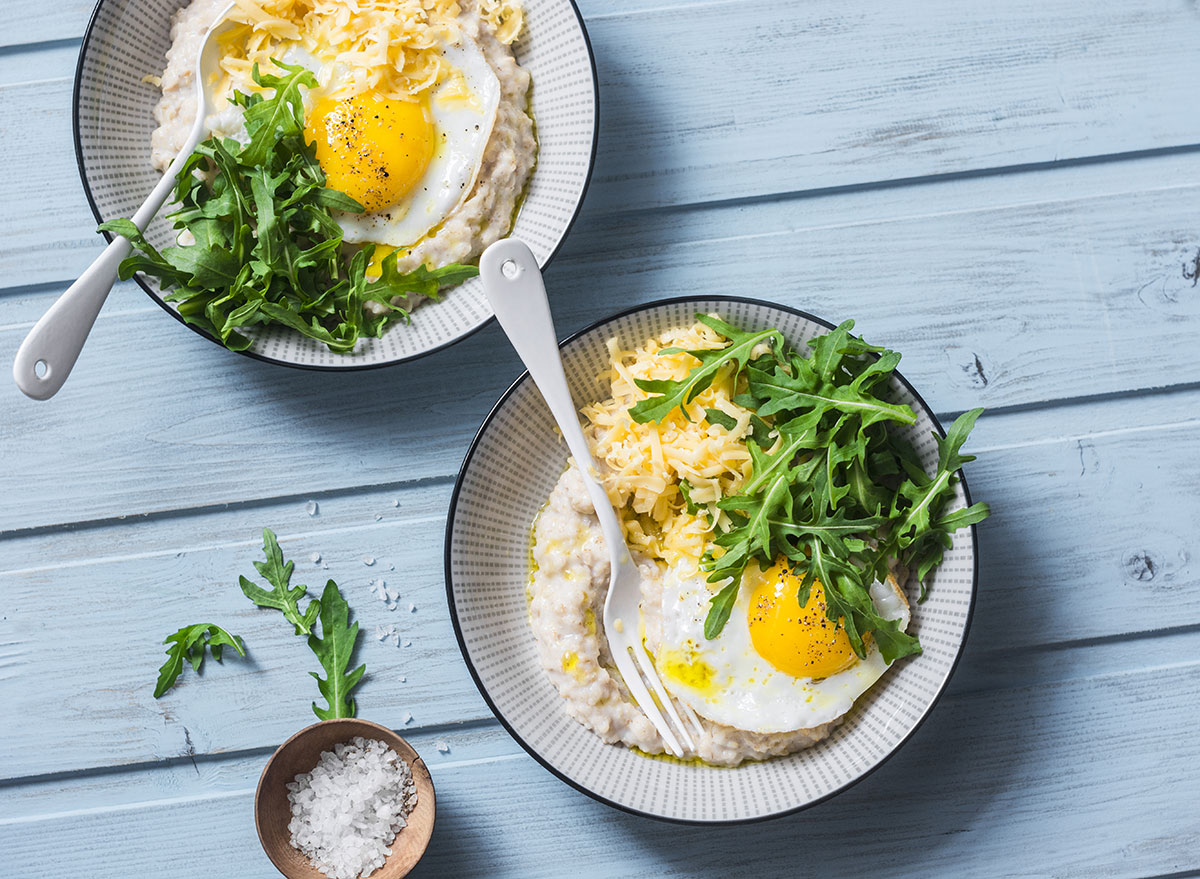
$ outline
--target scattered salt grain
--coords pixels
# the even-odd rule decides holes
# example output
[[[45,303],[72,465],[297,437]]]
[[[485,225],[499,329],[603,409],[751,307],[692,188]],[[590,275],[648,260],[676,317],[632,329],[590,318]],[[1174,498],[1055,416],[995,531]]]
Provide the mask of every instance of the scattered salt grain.
[[[386,626],[377,626],[376,631],[376,638],[381,641],[390,640],[393,647],[398,647],[400,638],[398,627],[394,624]]]
[[[373,566],[376,561],[374,557],[370,556],[366,556],[362,558],[363,564],[367,566]]]
[[[314,867],[332,879],[356,879],[368,876],[384,864],[396,835],[406,826],[406,817],[416,805],[417,793],[410,767],[383,742],[356,737],[323,753],[316,767],[309,773],[302,773],[286,785],[293,818],[289,824],[292,845],[310,859]]]
[[[306,505],[306,511],[309,516],[312,517],[319,515],[319,504],[315,501],[309,501]]]
[[[413,718],[412,714],[406,711],[402,717],[402,725],[406,725],[412,722]]]
[[[435,746],[436,750],[441,753],[447,753],[450,751],[450,747],[447,742],[441,741],[436,741]]]
[[[406,648],[410,646],[412,644],[411,640],[405,639],[402,642],[402,646]]]
[[[392,504],[394,508],[398,508],[400,505],[400,503],[398,499],[394,499],[392,503]]]
[[[398,588],[389,588],[386,583],[382,578],[377,578],[369,581],[369,587],[371,592],[382,602],[386,605],[389,610],[396,610],[399,596],[399,592]]]
[[[318,552],[312,552],[310,556],[311,562],[315,564],[321,562],[321,554]]]
[[[408,609],[410,613],[415,612],[417,608],[416,608],[415,604],[411,603],[410,603],[408,607]]]
[[[383,517],[382,514],[376,513],[374,517],[376,522],[377,521],[381,521]]]
[[[399,678],[400,683],[401,682],[406,682],[407,680],[406,676],[402,674]]]

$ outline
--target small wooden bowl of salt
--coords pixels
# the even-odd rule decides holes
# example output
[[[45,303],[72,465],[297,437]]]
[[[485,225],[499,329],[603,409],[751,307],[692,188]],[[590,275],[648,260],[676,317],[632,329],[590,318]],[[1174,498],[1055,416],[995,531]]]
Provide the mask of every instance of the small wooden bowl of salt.
[[[353,718],[322,721],[297,732],[277,749],[263,770],[255,795],[255,821],[261,844],[275,867],[288,879],[339,879],[358,876],[370,866],[370,879],[398,879],[407,875],[425,853],[432,833],[436,808],[434,788],[426,764],[404,738],[384,726]]]

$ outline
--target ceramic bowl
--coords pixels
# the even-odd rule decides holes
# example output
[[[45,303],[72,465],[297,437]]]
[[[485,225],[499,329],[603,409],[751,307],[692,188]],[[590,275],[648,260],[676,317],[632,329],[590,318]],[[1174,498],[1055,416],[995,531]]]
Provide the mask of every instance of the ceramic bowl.
[[[161,176],[150,164],[150,136],[156,125],[152,113],[161,93],[143,79],[164,69],[172,14],[188,0],[99,0],[84,38],[76,72],[74,95],[74,137],[82,184],[97,221],[130,216]],[[511,233],[528,242],[542,266],[552,258],[576,217],[589,182],[594,159],[598,114],[595,66],[584,25],[573,0],[524,0],[526,30],[513,48],[518,62],[533,74],[532,106],[539,138],[538,164]],[[381,339],[362,339],[352,355],[333,354],[322,344],[286,328],[255,328],[248,356],[285,365],[330,370],[377,367],[413,359],[448,346],[482,327],[493,317],[477,277],[450,291],[441,302],[422,304],[410,325],[393,324]],[[174,233],[162,212],[149,226],[145,237],[159,248],[174,244]],[[164,300],[157,279],[135,275],[142,288],[171,315],[179,319],[176,309]]]
[[[452,497],[445,544],[445,572],[452,619],[464,658],[481,692],[502,724],[532,756],[567,783],[603,802],[633,813],[690,823],[745,822],[784,814],[810,806],[847,788],[880,765],[916,731],[942,693],[959,658],[970,621],[977,580],[974,529],[959,531],[932,581],[928,601],[914,607],[913,631],[921,638],[923,654],[900,662],[860,700],[828,739],[797,754],[727,769],[649,759],[619,745],[608,745],[565,713],[563,702],[539,664],[529,621],[526,587],[530,573],[530,531],[532,521],[565,468],[567,452],[539,393],[526,373],[506,391],[480,428],[464,460]],[[566,375],[577,405],[606,398],[608,388],[596,378],[608,367],[606,341],[615,335],[626,348],[675,326],[692,324],[696,312],[714,312],[733,325],[752,330],[775,327],[796,347],[833,327],[817,317],[767,302],[736,298],[708,297],[669,300],[638,307],[585,329],[561,344]],[[892,400],[912,406],[919,421],[901,434],[916,448],[928,470],[936,464],[937,450],[932,434],[943,432],[929,407],[899,374],[889,387]],[[969,505],[966,483],[960,481],[948,510]]]
[[[300,851],[291,845],[288,825],[292,817],[287,786],[298,774],[309,772],[317,765],[323,752],[357,737],[382,741],[410,766],[417,792],[416,805],[390,847],[392,852],[382,867],[371,874],[374,879],[401,879],[409,873],[426,851],[432,834],[436,809],[436,802],[433,783],[425,763],[406,740],[393,731],[378,724],[354,718],[343,718],[316,723],[295,734],[276,750],[264,768],[255,795],[255,824],[264,850],[277,869],[289,879],[325,879],[325,875],[316,869]]]

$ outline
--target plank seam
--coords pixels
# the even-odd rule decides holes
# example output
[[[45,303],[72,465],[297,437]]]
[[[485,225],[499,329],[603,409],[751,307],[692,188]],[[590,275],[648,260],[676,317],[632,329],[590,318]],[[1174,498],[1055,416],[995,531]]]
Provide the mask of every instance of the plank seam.
[[[315,500],[338,498],[367,491],[401,491],[447,484],[456,479],[454,474],[421,477],[417,479],[366,484],[307,492],[212,503],[189,507],[175,508],[68,522],[11,529],[0,532],[0,542],[10,539],[50,535],[66,530],[86,530],[117,525],[127,525],[134,521],[148,523],[221,511],[252,509],[290,501]]]

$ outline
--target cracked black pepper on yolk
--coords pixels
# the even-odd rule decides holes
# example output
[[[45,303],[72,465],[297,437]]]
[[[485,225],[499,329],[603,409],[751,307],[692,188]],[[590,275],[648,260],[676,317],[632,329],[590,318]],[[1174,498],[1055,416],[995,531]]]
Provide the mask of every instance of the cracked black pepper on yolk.
[[[315,144],[317,159],[327,179],[326,185],[356,199],[369,212],[381,210],[400,201],[415,187],[425,173],[434,152],[435,134],[429,112],[422,102],[394,100],[382,97],[372,91],[344,100],[323,99],[315,105],[306,123],[306,137]]]
[[[790,570],[787,559],[781,558],[751,581],[753,585],[749,609],[749,632],[756,652],[779,670],[795,677],[825,678],[844,670],[855,662],[856,658],[845,630],[827,617],[825,590],[820,581],[814,581],[806,604],[800,608],[796,596],[803,578]]]

